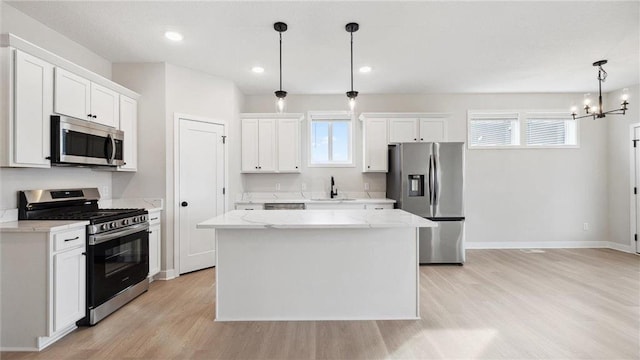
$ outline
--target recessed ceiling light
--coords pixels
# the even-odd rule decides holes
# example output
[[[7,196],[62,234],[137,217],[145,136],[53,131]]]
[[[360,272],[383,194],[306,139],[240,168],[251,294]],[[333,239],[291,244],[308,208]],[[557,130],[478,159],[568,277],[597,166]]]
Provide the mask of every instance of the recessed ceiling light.
[[[368,73],[372,71],[372,67],[368,66],[363,66],[359,68],[359,71],[362,73]]]
[[[179,41],[183,40],[183,35],[177,32],[173,31],[169,31],[165,32],[165,37],[170,40],[178,42]]]
[[[251,71],[255,73],[260,74],[264,72],[264,68],[259,66],[256,66],[252,67]]]

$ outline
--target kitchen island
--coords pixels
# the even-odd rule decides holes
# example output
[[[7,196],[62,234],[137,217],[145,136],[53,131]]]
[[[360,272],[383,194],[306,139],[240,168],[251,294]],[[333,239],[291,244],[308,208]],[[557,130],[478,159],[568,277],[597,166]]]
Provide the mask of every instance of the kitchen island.
[[[215,229],[216,249],[216,321],[326,320],[419,319],[419,291],[418,228],[423,227],[436,227],[435,223],[401,210],[234,210],[198,224],[198,229]]]

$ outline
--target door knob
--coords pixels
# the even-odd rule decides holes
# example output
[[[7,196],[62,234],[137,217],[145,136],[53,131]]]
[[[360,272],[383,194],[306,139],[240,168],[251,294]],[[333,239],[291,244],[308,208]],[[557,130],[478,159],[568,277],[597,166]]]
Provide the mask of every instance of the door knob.
[[[188,202],[184,201],[182,203],[181,201],[181,206],[184,207],[188,206]]]

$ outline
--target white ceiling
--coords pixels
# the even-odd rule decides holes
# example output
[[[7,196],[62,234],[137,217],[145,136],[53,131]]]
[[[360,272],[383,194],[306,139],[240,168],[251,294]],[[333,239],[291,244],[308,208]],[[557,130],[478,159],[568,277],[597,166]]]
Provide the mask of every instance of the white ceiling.
[[[275,21],[287,22],[289,30],[283,34],[283,89],[292,94],[339,94],[349,90],[349,34],[343,27],[353,21],[360,23],[360,30],[354,34],[354,88],[362,93],[432,93],[553,92],[597,92],[596,70],[590,65],[594,60],[609,59],[605,68],[609,74],[603,92],[640,83],[640,1],[498,2],[473,1],[419,2],[400,1],[372,2],[286,1],[174,2],[8,1],[12,6],[113,62],[167,62],[233,80],[245,94],[271,94],[278,88],[278,33],[272,28]],[[183,32],[184,41],[178,44],[169,42],[162,36],[167,29]],[[365,64],[374,67],[370,74],[359,74],[356,69]],[[255,65],[264,66],[266,72],[258,76],[249,70]]]

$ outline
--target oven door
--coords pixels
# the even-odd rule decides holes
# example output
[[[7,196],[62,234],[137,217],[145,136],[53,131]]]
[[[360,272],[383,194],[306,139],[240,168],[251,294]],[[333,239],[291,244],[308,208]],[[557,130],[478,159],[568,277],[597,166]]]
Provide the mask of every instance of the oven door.
[[[52,164],[57,165],[67,165],[71,164],[86,165],[117,166],[123,165],[123,147],[124,133],[114,128],[77,119],[55,115],[51,116],[52,124],[51,130]]]
[[[87,263],[88,275],[87,279],[88,287],[87,301],[89,309],[97,307],[127,288],[146,279],[149,271],[149,243],[148,223],[131,225],[125,229],[89,236],[89,241]]]

